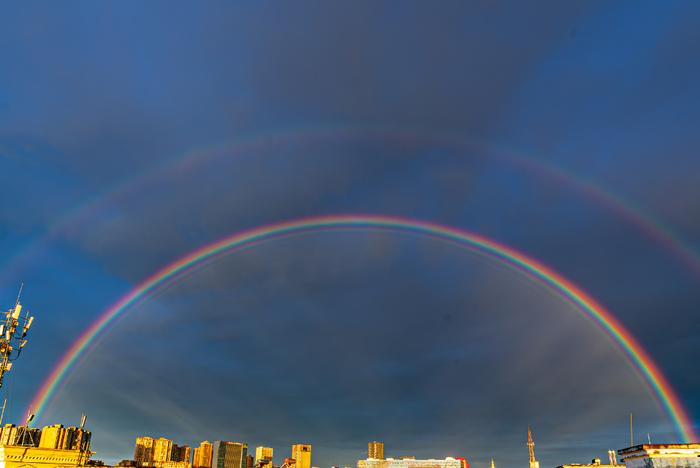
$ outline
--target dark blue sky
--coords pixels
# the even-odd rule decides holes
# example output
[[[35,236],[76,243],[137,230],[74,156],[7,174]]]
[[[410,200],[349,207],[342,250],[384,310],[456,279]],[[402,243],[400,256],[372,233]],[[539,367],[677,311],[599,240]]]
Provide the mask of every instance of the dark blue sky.
[[[111,303],[156,269],[199,246],[242,229],[303,216],[336,213],[374,213],[418,218],[472,230],[527,253],[571,278],[614,312],[659,363],[699,426],[700,278],[670,250],[607,204],[575,188],[589,182],[667,227],[690,249],[700,253],[700,159],[697,155],[700,90],[700,7],[695,2],[507,2],[491,1],[425,3],[25,2],[0,6],[0,298],[9,307],[22,280],[26,283],[24,302],[37,316],[30,344],[5,386],[11,420],[18,420],[34,391],[69,344]],[[396,234],[334,233],[279,241],[220,260],[128,313],[77,368],[39,423],[76,423],[83,411],[89,415],[97,457],[112,461],[131,456],[136,435],[164,435],[186,444],[221,438],[275,446],[280,459],[294,442],[314,443],[314,465],[354,465],[371,439],[385,440],[387,455],[466,456],[479,468],[495,457],[498,466],[514,467],[526,462],[525,428],[532,423],[542,466],[585,461],[627,444],[627,416],[634,411],[638,432],[660,442],[678,439],[669,420],[610,341],[566,303],[505,267],[450,246]],[[559,171],[569,174],[569,181],[547,175]]]

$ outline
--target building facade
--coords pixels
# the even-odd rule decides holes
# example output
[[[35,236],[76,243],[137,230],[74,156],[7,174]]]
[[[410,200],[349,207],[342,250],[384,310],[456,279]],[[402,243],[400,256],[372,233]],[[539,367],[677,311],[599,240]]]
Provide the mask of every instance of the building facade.
[[[172,448],[170,460],[177,462],[185,462],[189,463],[191,460],[191,451],[190,447],[186,445],[180,446],[173,443]]]
[[[376,441],[368,442],[368,459],[375,459],[384,460],[384,443]]]
[[[162,437],[154,440],[153,453],[153,461],[155,467],[171,460],[172,453],[173,447],[173,441]]]
[[[396,459],[390,458],[382,460],[371,458],[357,461],[357,468],[464,468],[463,462],[459,459],[448,457],[444,459],[424,459],[406,458]]]
[[[612,456],[609,464],[603,464],[600,459],[597,458],[592,460],[590,464],[578,464],[576,463],[561,465],[556,468],[622,468],[626,465],[617,464]]]
[[[262,460],[266,460],[272,463],[273,459],[273,454],[274,452],[272,447],[258,446],[260,447],[256,447],[255,455],[255,459],[256,463],[260,462]]]
[[[692,444],[644,444],[618,450],[621,460],[629,468],[700,468],[700,443]]]
[[[212,452],[212,468],[246,468],[247,444],[243,443],[223,441],[217,441],[213,443]]]
[[[150,437],[137,437],[136,439],[134,455],[134,459],[136,462],[137,466],[148,466],[153,460],[153,455],[154,439]]]
[[[296,444],[292,446],[292,457],[295,461],[295,468],[311,468],[312,446],[309,444]]]
[[[92,454],[90,447],[91,433],[80,427],[64,427],[60,425],[47,426],[41,429],[18,426],[7,424],[0,429],[0,467],[7,468],[32,468],[82,467],[86,465]]]
[[[208,441],[203,441],[198,448],[195,448],[193,458],[193,468],[211,468],[212,464],[212,453],[213,445]]]

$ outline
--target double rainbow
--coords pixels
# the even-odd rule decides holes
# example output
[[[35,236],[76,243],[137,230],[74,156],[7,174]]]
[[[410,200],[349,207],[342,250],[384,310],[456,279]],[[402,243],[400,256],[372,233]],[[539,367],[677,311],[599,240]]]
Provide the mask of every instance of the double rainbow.
[[[526,275],[576,307],[578,311],[605,332],[621,350],[649,387],[686,443],[698,439],[687,412],[667,380],[648,354],[635,339],[613,315],[577,286],[549,267],[509,247],[477,234],[443,225],[404,218],[369,215],[332,215],[299,219],[281,223],[268,225],[237,233],[201,247],[169,264],[144,280],[102,313],[98,319],[90,325],[68,349],[43,383],[28,407],[28,412],[34,412],[39,417],[81,357],[87,356],[99,337],[104,334],[113,323],[131,307],[147,299],[151,294],[210,262],[220,257],[276,239],[309,233],[339,230],[375,230],[407,233],[451,243],[494,259]]]

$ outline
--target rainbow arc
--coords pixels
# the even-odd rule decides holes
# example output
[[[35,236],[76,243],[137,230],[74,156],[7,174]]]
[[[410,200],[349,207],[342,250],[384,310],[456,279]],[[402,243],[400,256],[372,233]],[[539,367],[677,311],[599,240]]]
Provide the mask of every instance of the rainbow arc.
[[[644,381],[686,443],[698,439],[688,414],[669,382],[650,356],[633,336],[613,315],[583,290],[548,266],[512,248],[478,234],[448,226],[405,218],[370,215],[332,215],[305,218],[264,226],[236,233],[192,251],[159,270],[134,287],[106,310],[85,330],[63,355],[32,399],[27,409],[39,418],[65,381],[70,372],[82,358],[86,357],[99,339],[116,320],[136,305],[148,299],[152,294],[220,257],[276,239],[309,233],[343,230],[377,230],[412,234],[451,243],[496,260],[527,276],[571,304],[584,316],[610,337]]]

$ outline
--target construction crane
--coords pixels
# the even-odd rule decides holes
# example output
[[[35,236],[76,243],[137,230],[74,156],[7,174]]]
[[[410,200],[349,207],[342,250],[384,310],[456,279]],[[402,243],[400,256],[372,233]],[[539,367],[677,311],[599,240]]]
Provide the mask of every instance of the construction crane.
[[[23,285],[21,285],[16,301],[15,306],[11,309],[5,312],[5,319],[0,325],[0,388],[2,385],[5,374],[11,370],[14,361],[20,356],[22,349],[26,346],[27,342],[26,337],[35,317],[29,315],[28,311],[22,316],[22,306],[20,301]]]

